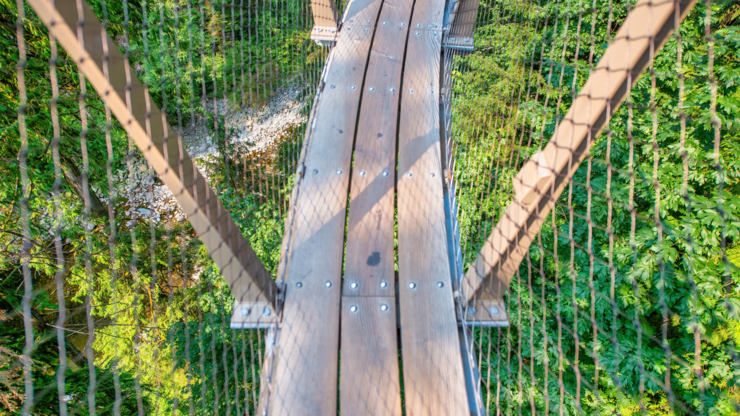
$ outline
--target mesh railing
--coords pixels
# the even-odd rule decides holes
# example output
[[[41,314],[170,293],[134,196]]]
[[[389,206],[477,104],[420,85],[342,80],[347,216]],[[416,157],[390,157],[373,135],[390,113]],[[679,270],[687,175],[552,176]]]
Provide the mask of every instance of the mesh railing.
[[[449,89],[449,165],[456,209],[460,270],[468,281],[479,251],[499,243],[489,238],[496,226],[504,224],[512,206],[526,206],[524,191],[550,202],[551,209],[541,203],[532,217],[540,218],[541,230],[528,245],[523,237],[511,244],[523,247],[521,266],[493,271],[511,279],[504,300],[510,321],[507,328],[475,328],[471,335],[481,379],[482,397],[490,414],[733,414],[737,413],[738,267],[737,154],[737,86],[738,4],[729,2],[698,3],[660,49],[659,37],[650,37],[649,64],[599,135],[589,135],[590,147],[579,167],[576,150],[569,165],[578,167],[572,177],[554,169],[552,154],[567,149],[545,146],[575,116],[568,112],[578,97],[590,94],[583,88],[607,49],[618,41],[628,12],[641,13],[635,2],[525,1],[481,1],[475,33],[475,51],[471,54],[449,49],[444,57],[450,69],[444,86]],[[562,181],[562,195],[538,184],[524,185],[518,173],[529,158],[536,165],[538,181],[550,176]],[[629,70],[613,57],[604,67],[613,74]],[[604,98],[616,108],[619,99],[596,94],[587,97]],[[680,23],[681,9],[671,18]]]
[[[29,3],[2,2],[2,136],[0,167],[3,176],[0,236],[0,414],[253,414],[256,406],[265,332],[233,330],[228,326],[235,298],[187,219],[190,215],[160,178],[127,131],[78,67],[78,55],[58,44],[64,35],[60,18],[51,33]],[[151,108],[159,108],[171,127],[171,140],[188,152],[274,279],[285,218],[307,118],[327,52],[308,38],[312,23],[309,3],[302,1],[96,1],[56,1],[56,6],[73,29],[106,31],[125,60],[128,90],[137,77],[145,87],[147,107],[131,110],[144,113],[150,137],[155,122]],[[122,65],[109,50],[105,59],[111,80]],[[77,18],[87,3],[98,20]],[[99,41],[91,36],[84,40],[91,52]],[[179,169],[188,169],[180,156]]]
[[[738,210],[739,156],[740,6],[735,2],[572,0],[451,0],[445,3],[307,0],[26,0],[0,0],[0,89],[0,170],[5,178],[0,193],[0,414],[442,414],[568,414],[738,414],[736,341],[740,341]]]

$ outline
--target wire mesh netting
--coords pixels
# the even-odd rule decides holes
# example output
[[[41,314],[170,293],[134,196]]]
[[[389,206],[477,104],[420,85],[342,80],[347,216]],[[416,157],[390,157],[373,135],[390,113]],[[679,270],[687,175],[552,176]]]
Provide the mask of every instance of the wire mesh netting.
[[[734,3],[698,3],[659,52],[598,137],[573,177],[565,177],[564,189],[513,276],[505,302],[509,318],[509,328],[475,329],[472,338],[481,374],[483,398],[489,411],[508,414],[591,413],[620,414],[734,414],[737,410],[737,292],[738,264],[736,192],[737,113],[733,106],[737,98],[738,5]],[[512,2],[482,2],[475,33],[475,52],[469,55],[449,50],[445,57],[452,70],[445,82],[450,91],[451,134],[447,145],[455,192],[460,261],[466,271],[514,198],[517,174],[527,159],[542,160],[541,169],[550,170],[545,159],[536,159],[558,127],[630,11],[635,2],[600,1]]]
[[[234,297],[185,217],[189,215],[155,173],[111,111],[75,65],[76,57],[65,52],[28,4],[3,2],[2,125],[3,219],[2,233],[2,305],[0,414],[72,414],[253,413],[255,405],[265,331],[230,330],[229,323]],[[272,276],[276,273],[283,223],[307,118],[327,51],[308,39],[312,21],[308,3],[300,1],[216,2],[150,1],[113,2],[87,1],[127,61],[127,70],[144,84],[153,106],[160,108],[184,148],[211,185]],[[62,5],[76,13],[82,3],[72,1]],[[96,28],[97,22],[79,22]]]
[[[452,0],[448,2],[292,0],[0,0],[1,90],[0,197],[0,415],[287,414],[516,414],[738,414],[739,269],[740,97],[740,4],[734,2],[571,0]],[[589,125],[581,147],[548,144],[569,124],[580,127],[575,103],[582,98],[605,103],[604,116]],[[628,16],[641,15],[651,28],[654,11],[667,4],[674,10],[664,28],[640,39],[621,33]],[[641,59],[628,68],[606,50],[644,40],[649,43]],[[611,97],[585,88],[600,72],[627,77]],[[517,235],[504,245],[496,238],[515,222]],[[554,166],[564,152],[569,154],[565,168]]]

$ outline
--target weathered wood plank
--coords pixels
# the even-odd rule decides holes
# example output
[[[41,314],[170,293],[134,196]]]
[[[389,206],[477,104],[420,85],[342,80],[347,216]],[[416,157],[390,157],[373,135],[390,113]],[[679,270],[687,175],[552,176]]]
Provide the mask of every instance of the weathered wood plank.
[[[394,237],[393,232],[397,121],[405,42],[413,5],[413,0],[398,0],[391,4],[386,2],[379,18],[366,75],[355,146],[348,229],[345,280],[343,290],[343,296],[394,296]]]
[[[460,345],[458,336],[446,240],[440,136],[439,103],[439,80],[442,31],[436,30],[441,27],[443,1],[416,4],[407,47],[404,73],[399,134],[398,194],[399,290],[405,402],[406,414],[410,416],[423,415],[469,415]]]
[[[401,404],[396,335],[396,310],[394,297],[343,297],[341,323],[343,341],[341,353],[341,378],[340,397],[341,414],[354,416],[367,415],[401,415]],[[345,345],[345,340],[351,341]]]
[[[394,203],[396,148],[398,110],[405,43],[414,0],[398,0],[394,2],[385,2],[378,21],[366,75],[356,139],[352,182],[342,307],[340,402],[342,415],[401,415],[400,378],[397,353],[397,326],[395,310],[394,233]]]
[[[281,328],[269,395],[268,413],[272,415],[336,415],[338,379],[339,317],[343,247],[351,155],[364,74],[373,34],[372,26],[366,32],[362,26],[350,24],[344,26],[329,58],[325,81],[314,118],[310,122],[303,175],[297,195],[287,254],[288,258],[278,275],[285,275],[286,291]],[[377,17],[382,1],[376,0],[372,2],[357,2],[348,6],[349,10]]]

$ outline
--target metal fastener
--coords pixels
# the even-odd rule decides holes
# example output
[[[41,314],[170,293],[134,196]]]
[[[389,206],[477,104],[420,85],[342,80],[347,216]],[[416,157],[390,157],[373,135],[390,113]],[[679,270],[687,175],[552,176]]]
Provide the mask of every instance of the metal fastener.
[[[351,88],[353,91],[356,87],[355,86],[351,86]]]
[[[380,308],[382,312],[383,311],[387,311],[388,309],[388,305],[384,304],[382,304]]]
[[[416,27],[421,27],[421,24],[417,24]]]
[[[380,287],[383,288],[387,287],[387,282],[383,281],[380,282]]]
[[[442,288],[444,285],[444,283],[440,281],[441,282],[437,282],[437,286],[440,288]]]
[[[269,307],[265,307],[263,311],[263,315],[266,316],[270,316],[271,312],[270,308]]]
[[[475,307],[471,307],[468,309],[468,313],[473,315],[477,313],[477,309]]]
[[[331,85],[331,89],[334,89],[335,87],[335,85]]]
[[[412,177],[412,173],[410,172],[408,172],[407,175],[407,177]]]
[[[408,89],[409,93],[413,93],[413,89],[409,89],[409,91]]]
[[[303,286],[302,282],[298,282],[294,285],[298,288],[301,288]]]
[[[419,36],[419,32],[415,32],[415,35],[418,36]]]
[[[455,41],[455,38],[453,37],[449,39],[452,41]]]
[[[340,175],[342,174],[342,171],[341,170],[337,170],[336,173]]]
[[[350,308],[350,312],[354,313],[357,312],[358,308],[356,305],[352,305]]]
[[[316,169],[314,169],[313,172],[314,174],[318,174],[318,170]]]
[[[434,177],[436,175],[433,173],[434,172],[430,173],[430,177]]]
[[[354,282],[350,284],[350,286],[352,289],[356,289],[358,286],[359,285],[355,282]]]
[[[383,21],[382,24],[385,25],[388,23],[385,21]]]
[[[392,92],[396,91],[395,90],[395,88],[391,87],[390,90]]]
[[[241,310],[241,314],[242,316],[246,316],[249,315],[250,311],[250,309],[246,308],[242,308]]]
[[[410,289],[415,289],[416,287],[416,283],[412,282],[410,282],[408,286],[409,286]]]
[[[365,171],[361,171],[359,172],[360,176],[364,176],[365,175]]]
[[[405,26],[405,22],[401,22],[400,24],[401,26]]]
[[[499,309],[496,307],[491,307],[490,310],[491,315],[497,315],[499,313]]]
[[[332,284],[330,281],[327,281],[325,284],[326,287],[329,288],[333,285]]]
[[[388,176],[388,172],[386,171],[384,171],[382,175],[384,176]]]
[[[369,90],[372,91],[374,90],[374,87],[369,87]]]

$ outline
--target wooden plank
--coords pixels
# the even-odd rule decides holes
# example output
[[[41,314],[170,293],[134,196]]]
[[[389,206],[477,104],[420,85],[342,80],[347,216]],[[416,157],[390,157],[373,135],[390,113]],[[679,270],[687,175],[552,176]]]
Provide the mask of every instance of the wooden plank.
[[[306,159],[302,168],[303,176],[297,194],[287,251],[288,258],[278,275],[285,275],[286,289],[282,321],[267,408],[268,415],[336,415],[338,379],[339,315],[346,207],[348,192],[350,163],[361,90],[373,33],[372,29],[364,31],[362,26],[350,24],[344,26],[330,55],[317,111],[310,122],[307,137]],[[382,0],[350,4],[349,9],[362,8],[364,13],[377,16]]]
[[[47,0],[29,0],[30,5],[45,24],[52,29],[57,41],[62,45],[141,151],[162,181],[172,192],[198,235],[229,285],[236,299],[234,319],[243,320],[256,316],[251,312],[257,304],[259,313],[254,320],[266,321],[275,317],[276,285],[232,219],[182,146],[180,139],[169,126],[164,115],[149,98],[148,92],[135,76],[114,42],[101,28],[101,24],[85,0],[80,3],[84,23],[79,27],[78,3],[74,0],[57,0],[53,9]],[[240,302],[247,304],[251,315],[243,316],[239,307]],[[78,38],[79,30],[82,34],[82,42]]]
[[[387,2],[381,13],[369,60],[362,100],[355,147],[348,229],[345,280],[343,290],[343,296],[395,296],[394,245],[394,202],[397,124],[402,70],[405,43],[398,40],[406,38],[414,0],[396,0],[391,7]]]
[[[394,233],[394,204],[396,149],[398,110],[405,43],[399,39],[406,39],[414,0],[397,0],[393,2],[385,2],[378,21],[369,60],[362,100],[354,156],[342,306],[340,403],[342,415],[401,415],[400,378],[397,353],[397,326],[395,308]]]
[[[402,95],[399,137],[398,191],[399,289],[405,404],[407,416],[426,415],[469,415],[461,353],[459,342],[446,241],[439,115],[441,29],[444,1],[437,0],[416,4],[407,46]]]
[[[462,291],[469,301],[482,298],[501,299],[520,264],[558,198],[586,155],[595,139],[625,98],[644,70],[672,33],[677,20],[682,21],[697,0],[654,3],[650,0],[640,0],[633,8],[570,108],[545,147],[526,162],[514,180],[515,196],[468,270],[463,280]],[[677,6],[680,18],[676,19]]]
[[[401,415],[401,404],[396,336],[396,310],[394,297],[345,297],[342,302],[341,325],[343,340],[341,354],[341,385],[340,390],[341,414],[357,416],[364,415]],[[350,344],[345,344],[345,340],[351,340]]]

